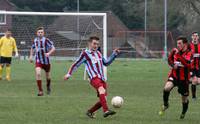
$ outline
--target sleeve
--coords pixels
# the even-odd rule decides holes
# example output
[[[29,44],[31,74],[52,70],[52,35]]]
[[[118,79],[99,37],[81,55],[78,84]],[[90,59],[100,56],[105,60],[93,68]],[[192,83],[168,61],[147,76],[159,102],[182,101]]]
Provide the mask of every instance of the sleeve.
[[[0,37],[0,48],[1,48],[3,40],[3,36],[1,39]]]
[[[73,72],[77,70],[80,65],[86,61],[84,50],[80,55],[78,59],[73,63],[69,70],[67,74],[71,76]]]
[[[168,62],[169,66],[173,67],[174,65],[174,56],[177,51],[178,50],[174,48],[174,50],[173,48],[168,57]]]
[[[15,39],[13,37],[13,49],[16,53],[18,51]]]
[[[179,54],[178,53],[178,58],[183,65],[187,67],[191,67],[191,54],[192,56],[191,52],[188,52],[188,53],[185,58]]]
[[[35,43],[33,39],[31,47],[33,49],[35,49]]]
[[[51,40],[47,39],[46,40],[46,44],[48,48],[53,48],[54,46],[53,42]]]
[[[103,65],[108,66],[109,65],[114,61],[118,54],[115,52],[113,52],[107,59],[107,61],[104,57],[102,60],[103,60]]]

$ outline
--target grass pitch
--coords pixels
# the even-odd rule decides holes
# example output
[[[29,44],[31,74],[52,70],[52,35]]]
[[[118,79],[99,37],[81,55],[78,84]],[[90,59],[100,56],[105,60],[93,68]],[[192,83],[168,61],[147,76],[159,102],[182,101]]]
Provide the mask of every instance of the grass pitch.
[[[105,118],[102,117],[102,110],[98,111],[96,119],[91,119],[86,116],[85,113],[88,108],[96,102],[97,99],[95,90],[89,85],[88,81],[83,81],[83,72],[84,68],[82,65],[80,68],[73,76],[70,80],[65,82],[62,80],[64,75],[72,62],[56,61],[52,62],[52,94],[49,96],[37,97],[37,89],[34,76],[34,65],[30,64],[26,61],[13,61],[12,70],[12,81],[8,82],[4,80],[0,81],[0,124],[162,124],[198,124],[200,120],[200,113],[199,108],[200,104],[200,100],[194,101],[190,100],[189,110],[184,120],[179,120],[179,116],[181,112],[181,107],[180,97],[175,88],[170,97],[170,107],[163,117],[159,117],[158,112],[162,103],[162,88],[166,79],[167,79],[168,67],[166,63],[160,60],[152,60],[148,61],[144,60],[136,60],[134,61],[115,61],[112,65],[108,67],[108,79],[109,91],[108,102],[110,107],[118,112],[116,115],[111,117]],[[118,95],[124,97],[124,105],[119,109],[115,109],[111,107],[110,102],[112,97]],[[43,80],[43,88],[45,89],[46,80]],[[197,89],[199,97],[199,89]]]

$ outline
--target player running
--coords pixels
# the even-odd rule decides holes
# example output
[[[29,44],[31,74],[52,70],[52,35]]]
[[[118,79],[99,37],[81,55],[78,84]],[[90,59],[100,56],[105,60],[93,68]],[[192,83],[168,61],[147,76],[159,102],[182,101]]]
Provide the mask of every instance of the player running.
[[[190,44],[191,51],[193,54],[192,68],[191,73],[192,73],[191,77],[192,81],[191,89],[192,93],[192,99],[195,100],[196,100],[196,85],[199,84],[200,84],[200,49],[199,36],[197,32],[193,32],[192,35],[192,40]]]
[[[0,64],[0,80],[2,80],[2,75],[3,67],[5,64],[6,68],[6,80],[9,81],[11,80],[11,63],[13,51],[15,52],[15,56],[18,57],[18,52],[15,39],[12,36],[11,30],[9,29],[7,29],[6,33],[5,31],[5,36],[3,36],[0,40],[0,53],[1,57]]]
[[[177,40],[177,48],[174,48],[168,57],[168,63],[171,67],[170,74],[169,72],[168,80],[165,84],[163,92],[163,104],[160,111],[159,112],[160,115],[163,115],[165,110],[168,109],[169,105],[168,101],[170,93],[170,92],[173,88],[177,86],[178,88],[178,92],[181,94],[182,98],[182,112],[180,116],[180,119],[183,119],[188,109],[189,99],[188,101],[189,89],[189,85],[190,73],[191,63],[190,65],[192,55],[191,51],[188,48],[189,45],[188,44],[187,38],[183,37],[179,37]]]
[[[99,45],[99,38],[94,36],[95,37],[90,37],[88,44],[89,45],[88,49],[83,50],[80,56],[77,60],[70,68],[68,72],[64,77],[64,80],[68,80],[71,76],[74,71],[75,71],[83,62],[85,66],[90,79],[90,84],[96,89],[99,100],[96,104],[87,111],[86,115],[90,117],[90,118],[94,118],[95,117],[94,115],[95,111],[96,111],[102,107],[103,109],[104,114],[102,115],[105,117],[116,114],[116,112],[108,109],[107,100],[106,101],[107,91],[107,83],[105,82],[105,78],[103,68],[103,66],[107,66],[111,64],[120,52],[118,49],[115,49],[112,54],[107,60],[103,58],[102,53],[97,50]]]
[[[52,41],[51,41],[47,38],[44,35],[44,29],[43,27],[39,27],[37,30],[37,36],[34,40],[30,51],[30,56],[29,60],[31,63],[33,62],[32,57],[33,59],[33,54],[35,51],[35,72],[37,84],[39,92],[38,91],[38,96],[43,96],[43,92],[41,76],[41,70],[43,69],[45,72],[46,76],[46,80],[47,94],[49,95],[51,91],[51,85],[50,87],[51,82],[50,71],[50,67],[51,67],[49,58],[51,54],[55,51],[55,48]]]

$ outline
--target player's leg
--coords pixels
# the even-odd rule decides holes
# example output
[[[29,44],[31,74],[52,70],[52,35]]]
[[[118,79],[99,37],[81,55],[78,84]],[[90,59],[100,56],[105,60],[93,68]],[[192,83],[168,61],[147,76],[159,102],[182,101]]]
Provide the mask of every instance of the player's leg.
[[[36,67],[35,70],[36,79],[38,88],[39,93],[38,91],[38,96],[43,96],[42,82],[41,77],[41,67]]]
[[[6,68],[6,80],[9,81],[11,80],[11,59],[13,58],[9,57],[7,57],[5,58]]]
[[[168,102],[169,100],[170,91],[173,89],[174,85],[172,81],[167,81],[164,87],[163,92],[163,105],[168,108],[169,104]]]
[[[99,98],[103,109],[104,115],[102,116],[107,117],[110,115],[113,115],[117,113],[113,111],[108,109],[107,101],[106,96],[107,96],[106,93],[106,89],[102,86],[101,85],[98,89],[99,94]]]
[[[161,106],[161,110],[159,111],[159,115],[163,115],[165,110],[168,109],[169,105],[169,98],[170,92],[174,87],[174,85],[172,81],[168,80],[165,84],[163,91],[163,105]]]
[[[187,113],[189,103],[188,96],[183,96],[182,94],[182,112],[180,116],[180,119],[183,119],[185,117],[186,111]]]
[[[192,99],[194,99],[195,101],[196,97],[196,86],[198,82],[198,79],[196,75],[196,71],[193,71],[193,74],[191,87]]]
[[[11,65],[7,63],[6,66],[6,80],[9,81],[11,80],[11,75],[10,77],[11,73]]]
[[[108,107],[106,97],[107,93],[106,92],[106,84],[103,83],[106,83],[101,80],[102,79],[97,78],[93,78],[95,79],[91,80],[91,84],[97,91],[99,95],[99,100],[103,109],[104,115],[104,117],[108,117],[107,116],[115,114],[116,112],[113,111],[108,109]]]
[[[45,70],[46,78],[46,82],[47,92],[48,96],[51,92],[51,81],[50,68],[51,67],[50,64],[48,65],[43,65],[46,66],[42,68]]]
[[[2,80],[2,76],[3,68],[3,64],[0,64],[0,80]]]
[[[2,74],[5,61],[5,58],[1,56],[0,59],[1,57],[0,62],[0,80],[2,80]]]
[[[51,92],[51,81],[50,72],[48,71],[49,72],[45,72],[46,76],[46,82],[47,94],[49,95]]]
[[[100,101],[99,101],[95,103],[86,113],[87,116],[91,118],[95,118],[95,114],[94,114],[97,110],[101,108],[102,106]]]
[[[182,111],[180,117],[180,119],[183,119],[184,118],[186,113],[188,109],[189,102],[188,98],[189,94],[189,83],[185,81],[180,81],[178,85],[178,91],[182,96]]]

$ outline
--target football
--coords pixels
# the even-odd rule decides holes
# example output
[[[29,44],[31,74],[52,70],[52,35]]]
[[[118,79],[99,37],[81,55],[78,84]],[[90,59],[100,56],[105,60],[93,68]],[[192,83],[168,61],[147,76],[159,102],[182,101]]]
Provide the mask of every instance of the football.
[[[119,108],[123,105],[124,101],[122,97],[118,96],[116,96],[112,98],[111,103],[114,108]]]

